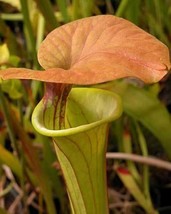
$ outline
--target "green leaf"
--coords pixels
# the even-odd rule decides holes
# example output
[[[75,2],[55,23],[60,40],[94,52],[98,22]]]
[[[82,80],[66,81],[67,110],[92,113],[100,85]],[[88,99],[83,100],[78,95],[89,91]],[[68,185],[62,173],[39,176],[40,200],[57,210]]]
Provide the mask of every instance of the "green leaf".
[[[16,67],[16,65],[17,67],[21,59],[17,56],[15,55],[10,55],[9,60],[9,64],[11,64],[11,65]]]
[[[1,87],[4,93],[5,91],[9,96],[12,99],[18,99],[22,97],[22,92],[21,94],[22,89],[21,91],[22,88],[20,80],[10,80],[6,81],[2,81]]]
[[[108,214],[106,185],[105,164],[105,157],[108,128],[108,123],[120,116],[122,111],[120,98],[113,93],[102,90],[91,88],[76,88],[71,90],[70,95],[69,93],[66,109],[65,122],[65,126],[63,129],[57,130],[57,126],[52,126],[52,121],[57,120],[56,112],[58,108],[59,101],[59,97],[56,97],[51,104],[51,96],[49,96],[49,100],[43,99],[34,110],[32,118],[33,125],[37,131],[44,135],[53,137],[55,148],[65,179],[72,209],[74,214],[85,214],[89,213],[94,214]]]
[[[132,117],[139,121],[158,138],[166,153],[168,154],[169,158],[171,158],[171,121],[170,116],[167,110],[163,104],[159,101],[159,99],[150,92],[144,89],[145,88],[140,88],[122,81],[118,81],[113,84],[110,89],[111,90],[119,94],[122,98],[124,111]]]
[[[10,167],[13,172],[20,178],[22,178],[22,168],[18,159],[8,151],[0,144],[0,159],[1,163],[5,164]]]
[[[70,17],[69,16],[67,4],[67,1],[65,0],[56,0],[57,3],[61,14],[65,23],[69,22]]]
[[[47,212],[51,214],[56,214],[54,203],[52,195],[52,191],[50,186],[49,183],[48,177],[44,172],[42,169],[40,160],[39,159],[37,153],[34,148],[33,143],[26,132],[23,127],[20,123],[17,116],[16,116],[14,112],[10,109],[10,116],[12,125],[15,133],[18,137],[20,140],[22,148],[28,164],[31,169],[33,172],[35,177],[38,182],[40,188],[45,200],[47,208]]]
[[[9,59],[10,55],[7,45],[8,44],[3,43],[5,44],[0,45],[0,65],[3,64],[7,63]]]
[[[58,26],[58,23],[56,18],[54,12],[51,2],[48,0],[44,0],[38,1],[40,0],[33,0],[36,2],[37,6],[43,15],[47,23],[48,29],[51,30],[52,30]]]
[[[143,207],[146,212],[150,214],[151,213],[157,214],[157,212],[153,207],[150,200],[147,200],[147,199],[143,194],[142,190],[140,188],[137,184],[133,177],[128,170],[121,167],[117,167],[116,171],[118,175],[124,184],[124,185],[129,191],[140,205]]]

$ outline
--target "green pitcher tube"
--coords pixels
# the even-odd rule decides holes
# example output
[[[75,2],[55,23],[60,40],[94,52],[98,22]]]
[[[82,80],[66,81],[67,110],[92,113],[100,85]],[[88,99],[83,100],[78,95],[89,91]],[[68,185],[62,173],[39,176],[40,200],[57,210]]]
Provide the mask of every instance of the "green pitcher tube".
[[[74,214],[108,214],[107,188],[106,183],[106,164],[105,157],[109,123],[119,117],[122,112],[122,105],[119,97],[111,92],[99,89],[91,88],[73,88],[70,93],[66,102],[65,123],[65,128],[60,130],[49,129],[52,127],[50,121],[53,120],[53,116],[56,112],[54,102],[51,106],[50,102],[45,111],[43,100],[38,104],[33,113],[32,121],[35,128],[41,134],[52,137],[54,143],[57,156],[62,169],[71,206],[72,212]]]

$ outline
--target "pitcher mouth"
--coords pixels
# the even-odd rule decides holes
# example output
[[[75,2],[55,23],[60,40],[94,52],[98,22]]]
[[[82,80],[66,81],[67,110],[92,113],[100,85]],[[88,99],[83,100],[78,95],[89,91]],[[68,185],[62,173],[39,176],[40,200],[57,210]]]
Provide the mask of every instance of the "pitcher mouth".
[[[92,88],[73,88],[70,93],[67,106],[69,106],[70,99],[73,99],[75,95],[80,95],[83,97],[85,96],[85,100],[87,99],[87,103],[85,102],[85,105],[88,105],[88,97],[84,95],[86,94],[85,93],[88,89],[88,92],[89,96],[93,95],[93,97],[96,93],[96,96],[103,95],[99,98],[103,99],[105,97],[111,98],[111,102],[109,108],[113,108],[112,110],[108,110],[107,107],[107,103],[104,103],[104,112],[102,112],[101,118],[96,118],[98,119],[89,123],[78,125],[79,126],[69,127],[69,126],[63,129],[59,129],[59,130],[55,129],[51,129],[46,126],[43,120],[44,106],[43,100],[41,100],[35,108],[32,115],[32,123],[37,132],[38,132],[43,135],[53,137],[60,137],[65,136],[72,135],[86,131],[87,131],[96,127],[103,124],[108,123],[120,117],[122,113],[122,103],[120,97],[112,92],[103,90],[102,89]],[[92,109],[96,115],[97,109]],[[66,114],[70,114],[70,112],[66,110]],[[109,115],[107,111],[111,111]]]

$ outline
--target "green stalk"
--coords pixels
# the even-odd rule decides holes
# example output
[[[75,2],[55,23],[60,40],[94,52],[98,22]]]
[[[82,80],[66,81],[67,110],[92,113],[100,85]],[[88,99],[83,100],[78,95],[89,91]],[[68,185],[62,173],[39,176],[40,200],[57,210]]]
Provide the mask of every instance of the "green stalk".
[[[161,5],[159,0],[155,1],[157,0],[153,0],[154,7],[155,11],[155,14],[157,19],[158,25],[161,27],[159,28],[163,28],[162,23],[162,14],[163,16],[161,9]],[[150,9],[153,10],[153,8]],[[162,3],[163,5],[163,0]]]
[[[22,108],[23,104],[23,100],[22,99],[18,99],[17,101],[18,107],[20,118],[20,122],[23,126],[24,122],[23,112]]]
[[[12,13],[1,13],[1,15],[0,15],[3,20],[16,21],[22,21],[23,19],[23,15],[20,13],[10,14]]]
[[[56,212],[53,200],[53,195],[50,187],[48,184],[49,182],[47,176],[43,171],[41,165],[34,148],[30,139],[23,128],[20,124],[14,113],[13,113],[11,109],[10,110],[10,118],[12,125],[13,129],[20,140],[21,141],[21,145],[27,161],[30,167],[34,173],[35,177],[36,177],[38,182],[39,182],[39,186],[44,197],[46,203],[47,209],[48,214],[56,214]]]
[[[128,171],[121,167],[116,165],[116,170],[118,175],[124,184],[124,185],[129,191],[136,200],[148,214],[158,214],[158,213],[153,207],[147,200],[143,193],[142,192],[139,186],[135,181],[132,175]]]
[[[24,194],[22,195],[24,195],[23,200],[24,205],[26,205],[26,199],[25,195],[26,197],[25,190],[25,185],[23,169],[25,169],[25,165],[23,165],[24,156],[22,152],[20,152],[18,147],[15,134],[11,121],[11,116],[9,112],[9,108],[8,110],[7,105],[5,99],[5,98],[1,89],[0,87],[0,97],[2,109],[6,122],[9,135],[11,142],[14,147],[15,151],[16,151],[19,158],[19,155],[22,163],[20,164],[22,165],[21,169],[21,173],[20,180],[21,186],[23,190]]]
[[[73,0],[72,6],[73,10],[72,8],[73,14],[73,19],[75,20],[80,18],[81,17],[80,14],[80,10],[77,9],[80,8],[80,1],[78,0]]]
[[[118,8],[115,14],[117,16],[122,16],[124,12],[125,12],[129,2],[129,0],[122,0],[121,3],[120,3]]]
[[[37,51],[39,47],[44,38],[45,24],[45,20],[43,16],[41,16],[43,15],[39,13],[38,18],[37,34],[36,45],[36,47]]]
[[[22,179],[22,169],[19,161],[17,157],[12,154],[12,153],[7,150],[0,144],[0,163],[7,165],[12,171],[19,179]]]
[[[13,127],[11,123],[11,119],[10,116],[6,102],[4,95],[2,91],[1,86],[0,87],[0,100],[2,111],[4,115],[6,123],[9,136],[11,142],[14,148],[18,155],[20,154],[19,151],[19,150],[16,140],[15,133],[13,129]]]
[[[62,15],[65,23],[68,23],[69,21],[69,17],[67,9],[67,4],[66,0],[56,0],[57,4]]]
[[[86,0],[80,0],[80,3],[82,12],[82,16],[85,17],[91,16],[92,14],[94,2],[94,0],[90,0],[84,1]]]
[[[152,207],[152,203],[149,189],[149,167],[147,165],[143,165],[143,191],[145,196],[147,200],[151,205]],[[146,157],[148,156],[148,151],[145,138],[144,137],[141,130],[140,129],[137,123],[136,126],[138,134],[139,139],[139,143],[142,153],[143,156]]]
[[[59,23],[58,23],[56,18],[51,4],[49,0],[33,0],[35,1],[37,5],[44,17],[47,23],[48,30],[50,31],[59,26]]]
[[[43,16],[41,16],[43,15],[39,13],[38,16],[38,24],[37,29],[36,44],[36,49],[37,51],[39,47],[44,38],[45,24],[45,20]],[[32,81],[31,86],[34,100],[36,100],[38,94],[42,89],[42,83],[38,81]],[[40,67],[39,65],[38,67]]]
[[[23,204],[24,209],[26,213],[27,214],[28,214],[29,210],[28,212],[27,205],[27,196],[25,184],[25,175],[27,174],[26,169],[26,162],[25,157],[23,152],[21,152],[20,163],[21,163],[22,171],[22,176],[20,181],[22,192],[23,190],[23,200],[22,198]],[[24,125],[24,121],[22,109],[22,103],[23,105],[22,99],[18,99],[17,102],[18,100],[18,106],[20,117],[20,122],[22,126]]]
[[[160,25],[158,25],[158,23],[155,19],[151,14],[148,14],[148,21],[150,29],[154,32],[152,33],[156,35],[161,39],[159,40],[163,41],[166,45],[170,46],[170,42],[167,37]]]
[[[138,185],[141,185],[142,181],[138,171],[134,162],[130,160],[127,161],[128,168],[132,175],[136,181]],[[133,153],[132,148],[132,144],[130,135],[126,133],[124,133],[124,139],[123,146],[124,152],[129,154]]]
[[[28,5],[28,1],[26,0],[20,0],[22,12],[25,26],[26,36],[28,48],[30,43],[31,53],[33,55],[33,59],[35,67],[36,69],[38,65],[37,57],[36,46],[36,44],[33,31],[30,19]],[[27,36],[28,34],[28,38]]]

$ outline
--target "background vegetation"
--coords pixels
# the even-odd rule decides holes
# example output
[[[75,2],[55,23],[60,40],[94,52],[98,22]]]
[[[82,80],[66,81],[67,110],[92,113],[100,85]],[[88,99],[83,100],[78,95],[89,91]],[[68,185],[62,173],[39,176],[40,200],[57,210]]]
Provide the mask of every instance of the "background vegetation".
[[[40,82],[31,81],[10,80],[1,83],[0,88],[0,207],[0,213],[16,214],[23,213],[27,214],[32,213],[47,213],[47,206],[55,207],[57,213],[68,214],[70,210],[61,171],[57,161],[53,147],[49,138],[43,137],[36,133],[31,124],[30,119],[32,111],[42,96],[43,92],[43,86]],[[171,14],[171,0],[71,0],[0,0],[0,65],[1,69],[9,67],[24,67],[37,69],[41,69],[37,59],[37,50],[41,42],[52,29],[76,19],[93,15],[106,14],[111,14],[125,18],[131,21],[148,32],[155,36],[170,48],[171,42],[171,30],[170,26]],[[135,153],[145,157],[149,155],[169,161],[171,158],[171,123],[170,119],[171,105],[171,79],[169,75],[157,85],[145,86],[141,82],[130,79],[125,81],[118,81],[114,84],[106,86],[101,85],[100,87],[107,87],[115,91],[122,96],[124,108],[124,114],[120,119],[111,125],[109,137],[108,151],[113,152]],[[145,210],[146,204],[141,203],[141,196],[146,197],[149,203],[152,203],[160,213],[171,213],[171,202],[169,198],[171,194],[170,185],[171,183],[170,172],[159,167],[157,168],[147,166],[130,161],[117,160],[108,160],[107,165],[107,169],[109,193],[109,207],[112,213],[134,213],[136,214],[148,212]],[[126,178],[116,170],[116,166],[131,170],[132,177]],[[133,192],[130,184],[134,185],[137,184],[137,191],[141,190],[141,192]]]

